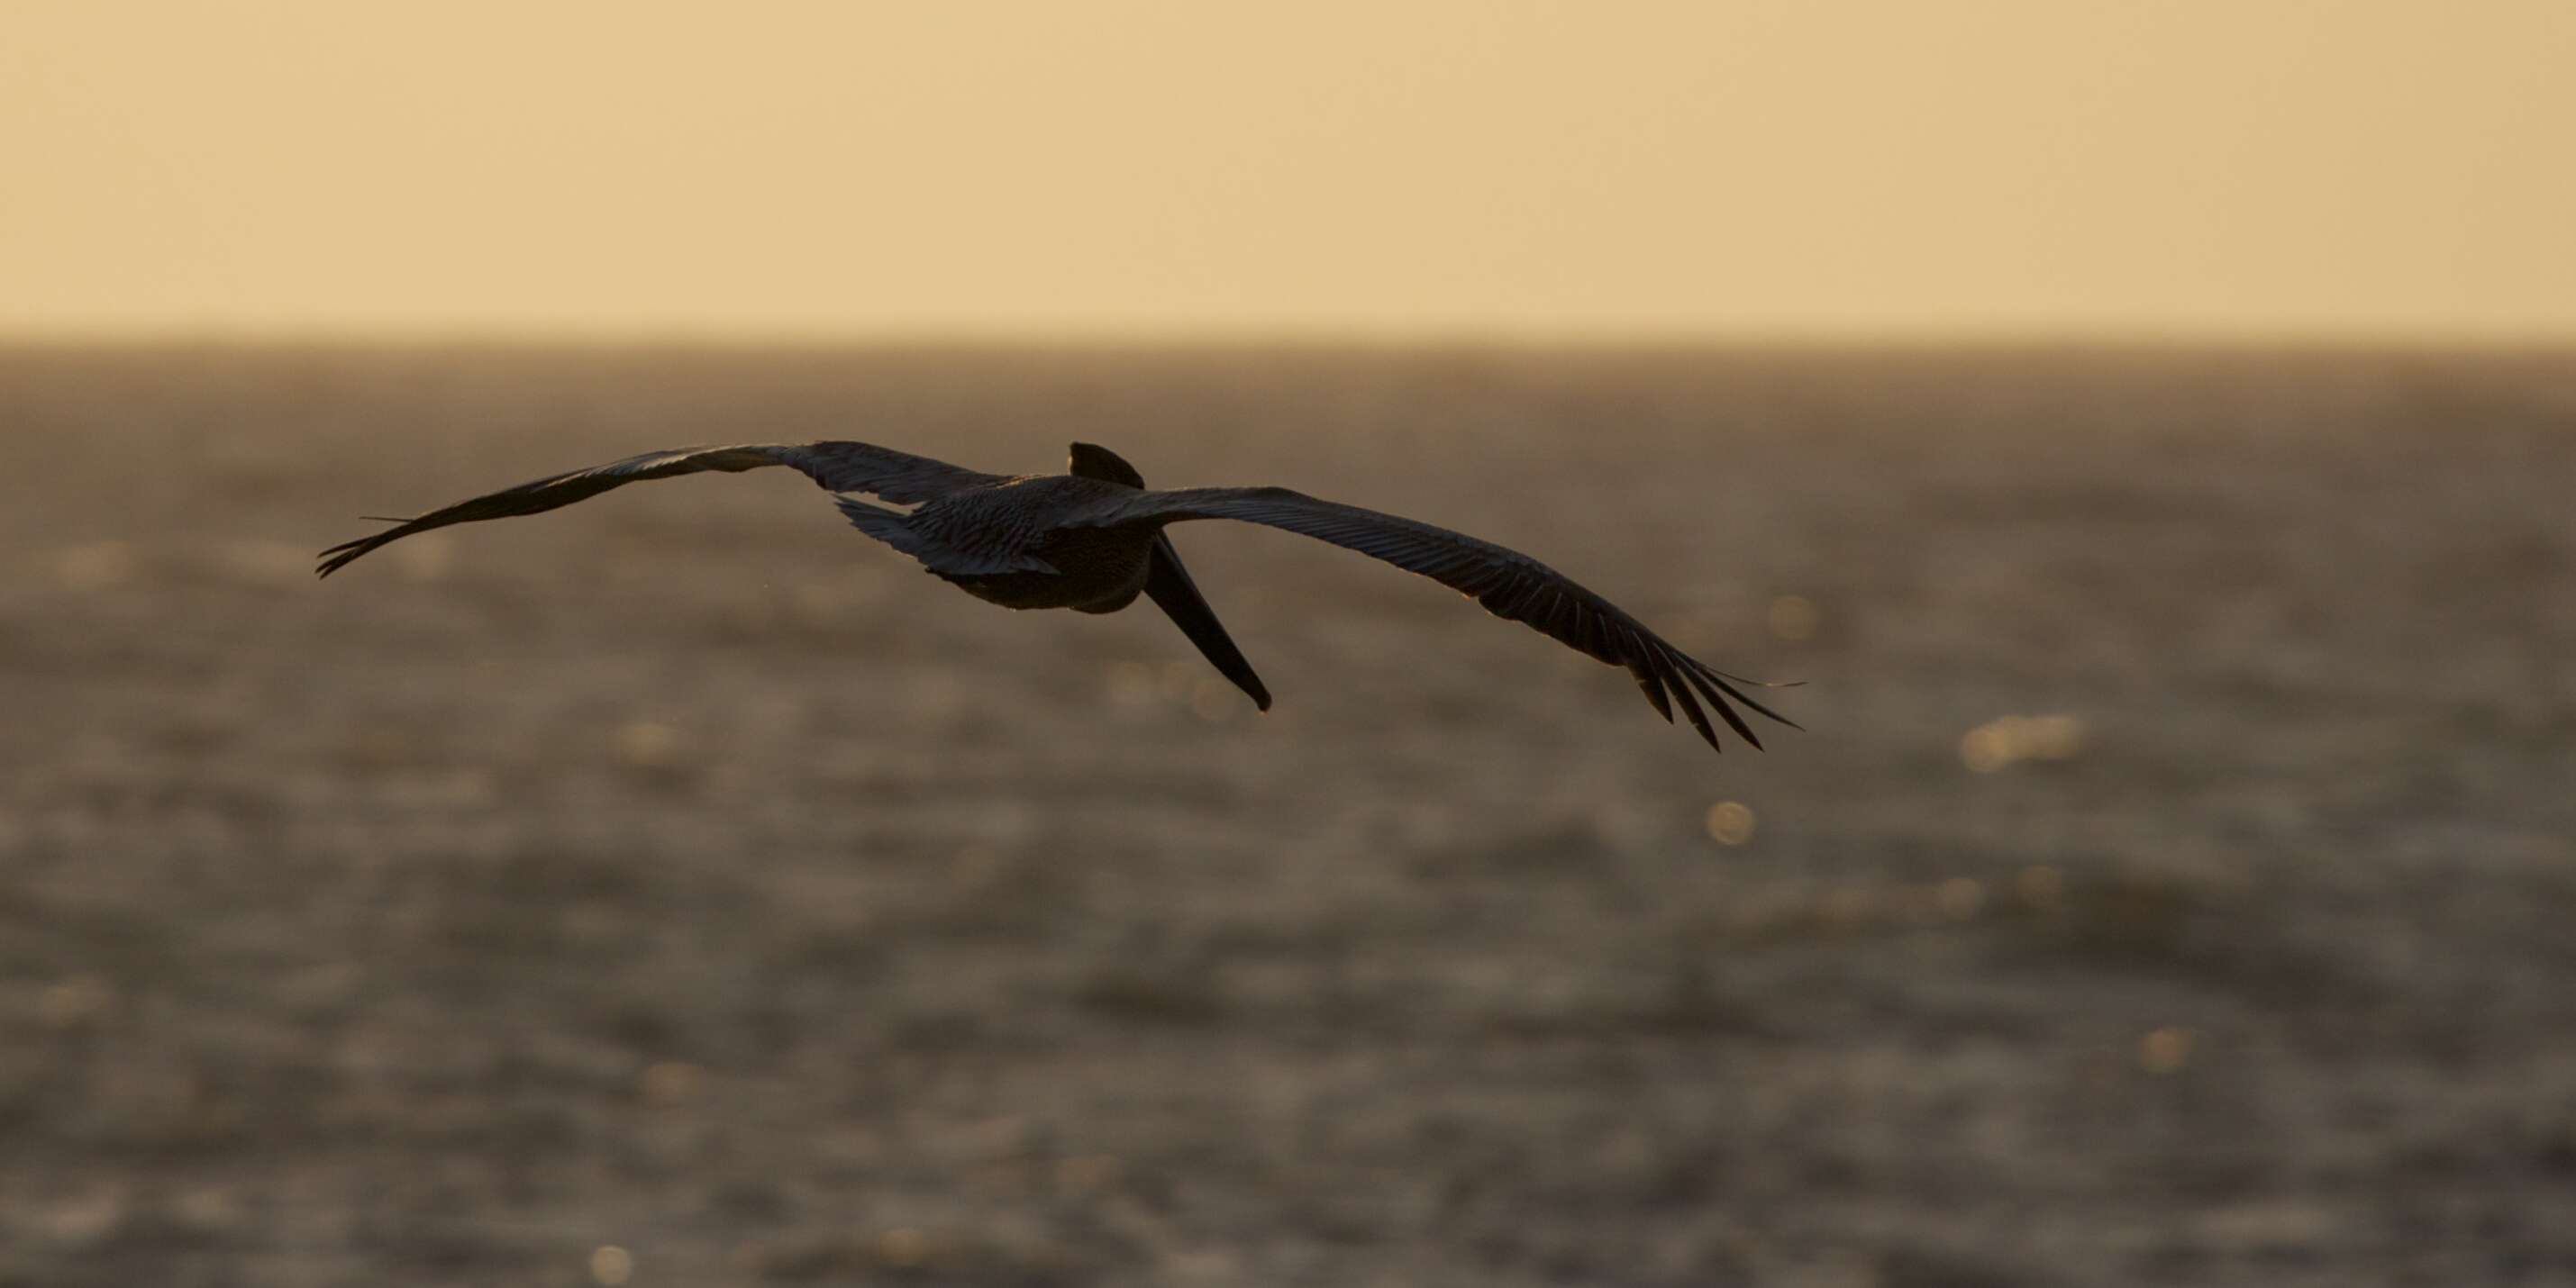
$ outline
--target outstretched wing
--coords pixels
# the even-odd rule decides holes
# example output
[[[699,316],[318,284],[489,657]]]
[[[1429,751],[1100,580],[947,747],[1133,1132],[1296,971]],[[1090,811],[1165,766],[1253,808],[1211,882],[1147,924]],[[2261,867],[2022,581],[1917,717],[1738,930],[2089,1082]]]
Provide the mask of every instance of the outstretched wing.
[[[1746,695],[1737,685],[1772,687],[1721,672],[1692,658],[1605,599],[1527,555],[1437,526],[1272,487],[1187,489],[1145,493],[1104,503],[1071,521],[1080,526],[1123,527],[1205,519],[1233,519],[1286,529],[1363,553],[1433,579],[1474,598],[1494,615],[1526,624],[1594,658],[1629,670],[1651,703],[1670,722],[1673,698],[1713,749],[1720,744],[1693,690],[1740,736],[1759,749],[1759,740],[1729,700],[1785,725],[1798,726]]]
[[[317,576],[323,576],[388,543],[416,533],[453,524],[532,514],[568,505],[630,483],[704,471],[739,472],[773,465],[797,468],[830,492],[867,492],[897,504],[916,504],[966,489],[1003,482],[1004,478],[864,443],[827,441],[798,445],[746,445],[696,448],[648,453],[588,469],[552,476],[466,501],[405,521],[390,529],[321,551]]]

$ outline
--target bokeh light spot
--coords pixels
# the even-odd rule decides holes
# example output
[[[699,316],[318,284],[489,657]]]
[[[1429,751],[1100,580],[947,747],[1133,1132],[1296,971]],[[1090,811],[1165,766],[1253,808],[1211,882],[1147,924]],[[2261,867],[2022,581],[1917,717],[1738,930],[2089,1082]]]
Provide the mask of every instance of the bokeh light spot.
[[[1212,723],[1220,723],[1231,719],[1237,711],[1238,691],[1226,682],[1214,679],[1204,679],[1197,682],[1191,692],[1190,703],[1192,711],[1202,720]]]
[[[928,1259],[930,1252],[930,1240],[921,1230],[909,1227],[900,1227],[884,1231],[876,1241],[876,1250],[880,1260],[892,1267],[908,1267],[919,1266]]]
[[[2046,912],[2055,910],[2062,904],[2064,897],[2064,877],[2058,869],[2049,865],[2033,865],[2022,870],[2015,878],[2015,891],[2023,902],[2034,911]]]
[[[1973,728],[1963,735],[1958,750],[1963,763],[1975,773],[1993,773],[2025,760],[2060,761],[2072,759],[2084,750],[2087,735],[2084,723],[2073,715],[2054,714],[2042,716],[2005,716]]]
[[[1967,920],[1972,918],[1982,909],[1986,894],[1980,883],[1971,878],[1959,877],[1943,881],[1936,889],[1935,904],[1942,915],[1952,920]]]
[[[588,1263],[590,1274],[595,1282],[610,1288],[628,1283],[633,1274],[634,1262],[632,1255],[623,1247],[607,1245],[595,1249],[590,1255]]]
[[[1723,801],[1712,805],[1707,810],[1704,823],[1708,835],[1719,844],[1730,846],[1742,845],[1750,841],[1755,831],[1756,821],[1754,813],[1748,806],[1736,801]]]
[[[1812,639],[1820,623],[1820,611],[1815,602],[1804,596],[1791,594],[1777,597],[1769,605],[1768,620],[1770,629],[1775,637],[1784,641],[1797,642]]]
[[[1060,1188],[1067,1193],[1080,1194],[1093,1192],[1113,1186],[1123,1171],[1122,1159],[1114,1155],[1097,1154],[1071,1157],[1058,1162],[1055,1169],[1056,1180]]]
[[[38,996],[38,1016],[46,1026],[58,1029],[79,1027],[104,1017],[116,1001],[115,989],[106,980],[94,975],[78,975],[47,986]]]
[[[656,768],[668,766],[676,759],[680,743],[679,732],[671,725],[653,721],[631,721],[619,727],[613,738],[616,756],[626,764],[641,768]]]
[[[119,585],[134,577],[137,561],[130,543],[118,539],[71,546],[60,551],[55,558],[56,575],[63,586],[74,591],[99,591]]]
[[[704,1071],[697,1065],[675,1061],[661,1061],[647,1066],[639,1075],[638,1084],[640,1093],[649,1104],[666,1107],[680,1104],[694,1097],[704,1084]]]
[[[1119,707],[1136,707],[1150,704],[1156,698],[1156,679],[1152,669],[1141,663],[1129,661],[1116,663],[1110,667],[1108,677],[1108,691],[1111,702]]]
[[[445,534],[430,533],[413,537],[387,548],[404,577],[415,582],[432,582],[444,578],[454,562],[454,545]]]
[[[2191,1029],[2178,1026],[2164,1026],[2150,1031],[2141,1038],[2139,1045],[2139,1060],[2141,1067],[2151,1074],[2167,1075],[2179,1072],[2192,1060],[2197,1037]]]

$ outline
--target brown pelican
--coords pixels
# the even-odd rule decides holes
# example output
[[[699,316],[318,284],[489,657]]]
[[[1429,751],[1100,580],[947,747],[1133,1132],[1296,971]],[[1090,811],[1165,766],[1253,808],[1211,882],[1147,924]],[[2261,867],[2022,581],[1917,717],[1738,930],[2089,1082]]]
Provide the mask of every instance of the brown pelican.
[[[1377,558],[1459,590],[1499,617],[1522,622],[1600,661],[1626,668],[1668,723],[1674,701],[1713,749],[1720,745],[1698,699],[1752,746],[1761,744],[1729,700],[1793,728],[1795,724],[1747,696],[1738,685],[1770,687],[1716,670],[1692,658],[1595,593],[1526,555],[1430,524],[1315,498],[1279,487],[1148,490],[1134,467],[1104,448],[1075,442],[1066,474],[1000,477],[856,441],[797,445],[739,445],[656,452],[538,480],[440,509],[320,552],[319,577],[391,542],[435,527],[544,512],[635,482],[692,473],[788,466],[817,481],[859,530],[917,559],[932,573],[982,599],[1014,609],[1067,608],[1098,614],[1123,609],[1142,592],[1167,613],[1212,664],[1266,712],[1271,696],[1192,583],[1164,529],[1183,520],[1234,519],[1287,529]],[[903,510],[871,503],[854,494],[868,494]]]

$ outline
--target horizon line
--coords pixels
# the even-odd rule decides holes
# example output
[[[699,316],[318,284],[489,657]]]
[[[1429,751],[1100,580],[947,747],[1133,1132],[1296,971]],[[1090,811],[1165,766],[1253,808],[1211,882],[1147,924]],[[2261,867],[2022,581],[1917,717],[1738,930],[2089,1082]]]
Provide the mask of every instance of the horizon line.
[[[828,349],[1505,350],[1630,351],[1713,349],[1756,350],[2004,350],[2029,349],[2432,351],[2540,352],[2576,349],[2576,328],[2226,327],[2162,327],[2097,325],[1926,327],[1660,327],[1563,329],[1497,326],[1395,327],[1219,324],[1203,326],[898,326],[800,327],[643,326],[541,327],[488,324],[444,326],[23,326],[0,322],[0,347],[12,349],[611,349],[798,350]]]

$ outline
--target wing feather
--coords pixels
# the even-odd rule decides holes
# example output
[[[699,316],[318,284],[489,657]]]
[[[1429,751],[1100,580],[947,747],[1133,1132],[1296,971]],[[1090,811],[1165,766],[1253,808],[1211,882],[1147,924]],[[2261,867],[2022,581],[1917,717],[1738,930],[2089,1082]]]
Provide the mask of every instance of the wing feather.
[[[1720,744],[1707,710],[1756,749],[1761,742],[1735,708],[1739,704],[1793,729],[1796,724],[1745,695],[1734,683],[1771,688],[1720,672],[1697,661],[1591,590],[1523,553],[1427,523],[1316,498],[1281,488],[1210,488],[1149,492],[1112,501],[1074,520],[1077,525],[1109,527],[1227,518],[1281,528],[1363,553],[1433,579],[1471,597],[1495,615],[1524,623],[1602,662],[1628,669],[1649,702],[1670,722],[1675,698],[1695,730],[1714,748]]]
[[[325,576],[387,543],[424,531],[453,524],[533,514],[568,505],[630,483],[707,471],[736,472],[772,466],[796,468],[828,491],[870,493],[897,504],[917,504],[969,488],[1004,482],[1004,476],[984,474],[931,459],[859,442],[829,441],[797,445],[781,444],[704,447],[647,453],[599,466],[548,477],[452,505],[399,523],[396,527],[321,551],[317,576]]]

